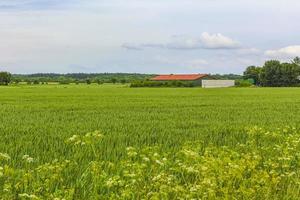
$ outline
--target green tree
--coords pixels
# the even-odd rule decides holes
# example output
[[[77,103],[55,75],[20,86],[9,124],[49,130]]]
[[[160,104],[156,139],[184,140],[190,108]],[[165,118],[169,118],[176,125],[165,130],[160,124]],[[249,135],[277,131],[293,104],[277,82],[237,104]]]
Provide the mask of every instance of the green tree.
[[[281,65],[280,61],[274,60],[269,60],[271,61],[266,61],[262,69],[261,75],[260,78],[261,84],[264,86],[281,86],[280,82],[281,74]]]
[[[114,85],[117,81],[117,79],[115,78],[111,78],[111,81]]]
[[[86,82],[86,84],[90,85],[91,84],[91,80],[89,79],[87,79]]]
[[[20,79],[16,79],[14,80],[15,84],[18,84],[22,81]]]
[[[280,61],[274,60],[270,60],[272,61],[267,61],[264,65],[262,69],[261,76],[260,75],[261,82],[263,86],[279,87],[286,86],[294,86],[299,83],[298,76],[299,78],[300,72],[300,65],[299,65],[294,62],[290,63],[280,63]]]
[[[9,72],[0,72],[0,85],[8,85],[11,81],[12,76],[11,75]]]
[[[103,81],[99,79],[96,80],[96,81],[98,85],[99,85],[103,84]]]
[[[244,74],[244,79],[253,79],[255,85],[259,85],[260,83],[260,76],[262,69],[261,67],[251,66],[250,66],[246,68],[246,71],[245,69],[243,76]]]
[[[39,82],[38,80],[34,80],[33,83],[34,84],[36,85],[40,83]]]
[[[125,85],[126,81],[125,79],[121,79],[120,81],[123,85],[124,83]]]
[[[299,81],[298,76],[299,78],[300,72],[300,65],[298,65],[295,63],[282,63],[281,66],[281,78],[280,80],[282,85],[280,86],[295,86]]]

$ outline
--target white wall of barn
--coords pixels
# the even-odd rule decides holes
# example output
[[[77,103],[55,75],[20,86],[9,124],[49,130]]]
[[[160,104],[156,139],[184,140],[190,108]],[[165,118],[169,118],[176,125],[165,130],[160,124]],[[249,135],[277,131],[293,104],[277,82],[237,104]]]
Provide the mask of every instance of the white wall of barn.
[[[218,88],[233,87],[235,85],[235,81],[233,80],[202,80],[202,87],[205,88]]]

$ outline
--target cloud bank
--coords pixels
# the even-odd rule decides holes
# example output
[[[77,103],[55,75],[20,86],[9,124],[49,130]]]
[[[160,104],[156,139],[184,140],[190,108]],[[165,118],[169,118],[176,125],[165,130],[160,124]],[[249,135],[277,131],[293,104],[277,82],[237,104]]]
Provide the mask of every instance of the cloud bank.
[[[300,45],[292,45],[294,46],[289,46],[282,48],[278,49],[270,50],[265,51],[265,55],[272,58],[280,58],[278,59],[292,58],[298,56],[300,56]]]
[[[240,48],[240,44],[239,42],[232,39],[221,34],[222,33],[211,34],[207,32],[203,32],[199,38],[194,37],[180,36],[173,36],[171,40],[171,42],[163,43],[152,43],[136,44],[124,43],[121,47],[131,50],[141,50],[147,48],[155,48],[172,49],[183,50],[204,49],[236,49]]]

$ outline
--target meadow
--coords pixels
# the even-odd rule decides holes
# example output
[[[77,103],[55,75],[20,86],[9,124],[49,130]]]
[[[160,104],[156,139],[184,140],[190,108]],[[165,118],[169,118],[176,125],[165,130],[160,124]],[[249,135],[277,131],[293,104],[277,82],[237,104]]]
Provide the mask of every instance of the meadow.
[[[300,148],[300,116],[300,88],[238,88],[216,89],[186,88],[130,88],[125,85],[52,85],[28,86],[16,86],[0,87],[0,198],[5,199],[190,199],[281,199],[298,199],[300,188],[300,156],[297,152]]]

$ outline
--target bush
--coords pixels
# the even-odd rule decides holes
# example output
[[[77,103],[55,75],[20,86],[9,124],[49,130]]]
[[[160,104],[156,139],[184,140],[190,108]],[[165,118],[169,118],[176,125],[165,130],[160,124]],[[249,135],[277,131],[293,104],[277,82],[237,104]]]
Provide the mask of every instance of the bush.
[[[87,79],[86,82],[86,84],[90,85],[91,84],[91,80],[89,79]]]
[[[254,85],[248,80],[236,80],[235,82],[235,86],[240,87],[249,87]]]
[[[102,80],[98,79],[97,78],[96,82],[99,86],[100,85],[104,83]]]
[[[39,81],[38,80],[34,80],[33,83],[33,84],[38,85],[39,83]]]
[[[70,81],[68,80],[62,80],[58,82],[60,83],[59,84],[65,85],[70,84]]]

